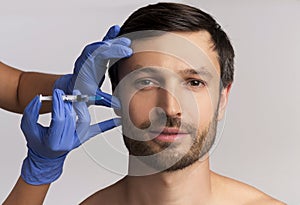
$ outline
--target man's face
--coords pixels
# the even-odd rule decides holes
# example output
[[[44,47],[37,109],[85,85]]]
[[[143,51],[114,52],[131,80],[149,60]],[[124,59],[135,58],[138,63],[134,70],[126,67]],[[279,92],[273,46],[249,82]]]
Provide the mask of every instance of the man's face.
[[[217,54],[212,48],[209,34],[203,30],[198,32],[169,33],[153,38],[133,41],[132,47],[135,53],[132,57],[121,62],[118,69],[120,82],[115,93],[120,99],[122,108],[121,112],[124,140],[130,155],[136,156],[150,167],[160,171],[171,171],[181,169],[195,162],[209,151],[214,141],[219,112],[220,92],[220,71]]]

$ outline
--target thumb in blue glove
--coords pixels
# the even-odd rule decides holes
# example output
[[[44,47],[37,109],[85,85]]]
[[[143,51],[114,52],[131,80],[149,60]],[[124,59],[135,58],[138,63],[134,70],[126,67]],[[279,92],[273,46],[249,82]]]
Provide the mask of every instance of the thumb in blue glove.
[[[22,165],[21,176],[26,182],[33,185],[47,184],[56,180],[62,173],[64,161],[68,153],[92,137],[102,132],[104,132],[120,124],[120,120],[115,120],[113,119],[90,126],[90,118],[86,104],[82,102],[80,103],[74,103],[74,110],[71,103],[63,101],[61,96],[65,94],[63,91],[56,89],[53,94],[53,105],[52,118],[50,127],[45,127],[37,123],[41,104],[38,96],[33,99],[26,108],[21,123],[21,128],[27,141],[28,153]],[[76,113],[79,119],[76,122]]]

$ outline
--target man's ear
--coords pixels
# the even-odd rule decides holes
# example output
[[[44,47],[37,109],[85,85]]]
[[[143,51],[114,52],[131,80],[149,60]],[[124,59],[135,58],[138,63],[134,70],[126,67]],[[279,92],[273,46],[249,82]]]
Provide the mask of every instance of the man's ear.
[[[227,87],[223,88],[220,94],[219,104],[218,115],[218,119],[220,122],[224,116],[224,115],[228,102],[229,93],[231,89],[232,84],[230,83]]]

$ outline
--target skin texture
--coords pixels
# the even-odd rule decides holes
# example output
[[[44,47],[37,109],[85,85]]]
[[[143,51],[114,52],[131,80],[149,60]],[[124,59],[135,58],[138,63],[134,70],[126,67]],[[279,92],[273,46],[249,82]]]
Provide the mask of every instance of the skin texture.
[[[11,192],[7,198],[3,203],[3,205],[28,205],[26,204],[34,205],[38,205],[43,204],[45,197],[50,186],[50,184],[46,184],[37,186],[28,184],[20,177],[19,178],[16,184]]]
[[[185,84],[185,93],[191,93],[182,99],[180,96],[182,87],[174,91],[179,82],[170,73],[179,73],[179,71],[186,68],[186,64],[162,53],[145,52],[135,54],[130,58],[122,62],[119,72],[120,84],[120,90],[115,93],[120,98],[123,110],[119,114],[123,117],[128,118],[127,122],[123,122],[124,130],[124,135],[132,139],[139,137],[148,139],[147,130],[151,130],[147,126],[143,126],[144,122],[150,121],[154,114],[163,110],[164,114],[168,116],[175,116],[183,121],[196,125],[200,134],[209,127],[216,113],[216,120],[221,120],[224,115],[225,110],[231,85],[223,89],[221,93],[216,92],[219,84],[215,81],[210,82],[206,87],[190,86],[192,84]],[[146,205],[150,204],[171,205],[187,204],[194,205],[235,204],[239,205],[262,204],[283,204],[253,187],[229,178],[216,174],[210,170],[209,161],[209,157],[206,153],[201,159],[183,168],[171,171],[163,171],[149,175],[137,176],[129,175],[113,185],[97,192],[81,203],[84,204],[125,204],[136,205],[141,204]],[[138,83],[139,91],[134,92],[134,85],[131,90],[130,82],[136,82],[134,77],[124,80],[130,75],[140,68],[157,66],[170,71],[168,77],[164,80],[165,86],[160,87],[148,81],[142,81],[142,83]],[[211,49],[210,35],[204,31],[195,32],[175,33],[192,42],[204,51],[215,69],[215,75],[220,76],[220,68],[217,59],[217,53]],[[126,142],[130,153],[145,155],[145,150],[155,153],[163,151],[163,143],[155,143],[152,139],[139,144],[141,146],[145,145],[145,149],[132,150],[132,142]],[[190,141],[190,134],[176,146],[168,155],[183,152],[184,148]],[[184,100],[192,96],[195,102],[193,109],[189,103],[188,105]],[[190,75],[188,76],[181,76],[184,81],[189,81],[183,79],[198,79],[199,75]],[[129,160],[129,174],[138,168]],[[166,161],[168,156],[162,155],[162,161]],[[135,132],[130,131],[135,127],[140,128]],[[162,108],[159,110],[152,110],[157,107]],[[126,126],[130,127],[126,132]],[[152,40],[151,45],[156,43]],[[199,119],[196,116],[201,115]],[[143,132],[142,128],[147,131]],[[121,83],[123,79],[125,83]],[[130,118],[131,124],[128,122]],[[155,124],[155,120],[151,123]]]
[[[47,74],[42,73],[30,72],[25,72],[9,66],[5,64],[0,62],[0,108],[10,111],[18,113],[22,113],[28,103],[38,94],[48,95],[52,95],[52,88],[55,81],[57,79],[61,76],[57,75]],[[51,103],[43,103],[43,106],[40,113],[43,113],[51,111]]]

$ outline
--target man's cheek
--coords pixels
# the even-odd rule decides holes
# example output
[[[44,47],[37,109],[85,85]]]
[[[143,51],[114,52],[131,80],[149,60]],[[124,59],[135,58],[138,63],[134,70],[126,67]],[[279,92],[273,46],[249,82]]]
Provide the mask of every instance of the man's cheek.
[[[128,107],[126,112],[128,112],[129,116],[128,116],[132,123],[135,127],[140,127],[143,123],[151,121],[150,120],[150,113],[154,106],[152,102],[148,97],[142,96],[138,94],[136,94],[132,96],[128,103]]]
[[[201,97],[194,97],[195,103],[193,103],[193,106],[184,106],[183,109],[184,110],[183,114],[183,118],[187,119],[191,122],[195,124],[198,124],[198,128],[200,128],[200,129],[205,127],[209,124],[212,119],[214,115],[214,106],[210,98],[201,96]]]

